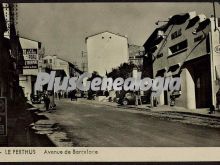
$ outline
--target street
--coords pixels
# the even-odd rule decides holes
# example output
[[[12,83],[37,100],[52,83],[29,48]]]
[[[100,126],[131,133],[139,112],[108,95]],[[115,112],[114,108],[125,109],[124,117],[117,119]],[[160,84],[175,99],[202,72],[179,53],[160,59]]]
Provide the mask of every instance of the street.
[[[46,114],[50,119],[57,122],[73,143],[73,146],[82,147],[220,147],[220,133],[219,129],[199,126],[166,120],[142,114],[134,113],[118,108],[111,107],[103,105],[90,104],[86,104],[79,101],[72,101],[64,99],[56,100],[57,107],[55,112]]]

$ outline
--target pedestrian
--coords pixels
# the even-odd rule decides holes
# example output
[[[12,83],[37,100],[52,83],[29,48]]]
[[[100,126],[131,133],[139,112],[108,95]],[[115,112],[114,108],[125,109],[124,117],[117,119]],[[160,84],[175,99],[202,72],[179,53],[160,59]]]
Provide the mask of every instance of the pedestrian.
[[[74,97],[73,91],[71,91],[70,94],[71,101],[73,101]]]
[[[136,91],[134,92],[135,98],[135,105],[138,106],[138,92]]]
[[[175,106],[175,102],[176,98],[174,94],[175,93],[171,93],[170,98],[170,106]]]
[[[215,109],[214,105],[211,105],[209,111],[210,109],[209,114],[211,114],[215,113]]]
[[[74,90],[73,93],[73,97],[75,100],[76,102],[77,100],[77,90]]]
[[[46,96],[45,94],[44,101],[46,109],[46,111],[49,111],[50,100],[47,94]]]
[[[109,96],[109,92],[107,91],[105,91],[104,94],[107,98]]]
[[[216,105],[217,104],[216,106],[219,111],[220,109],[220,88],[216,94],[216,103],[217,101]]]
[[[58,95],[59,101],[61,98],[61,93],[59,91]]]

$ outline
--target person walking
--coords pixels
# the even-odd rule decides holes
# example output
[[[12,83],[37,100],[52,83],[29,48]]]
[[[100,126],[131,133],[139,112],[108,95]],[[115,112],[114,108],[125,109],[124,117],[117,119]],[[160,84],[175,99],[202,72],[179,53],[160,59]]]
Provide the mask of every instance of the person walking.
[[[73,91],[71,91],[70,94],[71,101],[73,101],[74,97]]]
[[[48,96],[49,95],[45,95],[44,101],[46,109],[46,111],[49,111],[50,100]]]
[[[215,106],[211,104],[209,110],[209,114],[214,114],[215,112]]]
[[[59,91],[58,95],[59,101],[61,98],[61,93]]]

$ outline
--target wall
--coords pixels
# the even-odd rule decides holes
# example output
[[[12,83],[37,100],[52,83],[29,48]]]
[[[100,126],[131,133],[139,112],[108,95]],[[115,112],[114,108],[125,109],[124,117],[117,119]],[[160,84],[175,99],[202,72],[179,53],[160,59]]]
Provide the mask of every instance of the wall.
[[[47,55],[49,56],[45,56],[43,59],[43,67],[49,66],[52,68],[50,69],[57,70],[64,70],[67,76],[69,76],[69,65],[67,61],[57,58],[57,56],[55,55],[51,55],[53,56]],[[44,63],[44,60],[47,60],[47,64]]]
[[[212,34],[210,38],[211,42],[212,50],[211,49],[212,59],[212,69],[211,67],[213,74],[212,79],[212,90],[213,90],[212,94],[213,100],[214,100],[213,105],[216,105],[216,94],[220,88],[220,77],[216,77],[218,76],[216,75],[220,73],[220,52],[218,52],[215,50],[217,46],[220,46],[220,27],[217,26],[220,25],[220,23],[217,22],[220,21],[220,19],[216,19],[217,29],[215,30],[214,18],[212,18],[211,25],[211,34]]]
[[[191,60],[207,54],[206,44],[206,40],[202,41],[197,47],[198,42],[194,42],[194,39],[199,36],[203,35],[202,31],[198,32],[195,36],[193,33],[198,26],[198,22],[192,27],[188,29],[186,29],[187,26],[189,22],[189,20],[187,20],[184,24],[171,26],[168,28],[164,35],[167,36],[167,41],[163,47],[162,46],[165,41],[165,40],[161,42],[158,46],[158,49],[155,51],[154,56],[156,56],[161,53],[163,53],[163,57],[157,58],[158,59],[154,62],[153,69],[155,71],[162,69],[166,66],[172,66],[179,63],[183,63],[185,61],[189,61]],[[188,42],[188,46],[187,50],[181,53],[169,57],[168,52],[168,48],[182,41],[186,40],[186,38]],[[180,29],[181,29],[182,35],[172,40],[171,39],[171,34],[179,30]],[[204,31],[207,35],[210,30],[210,26],[208,26]],[[203,22],[204,18],[201,14],[201,22],[202,20]],[[156,72],[154,72],[154,77],[156,74]],[[191,50],[193,52],[190,54]],[[160,51],[161,46],[162,50]]]
[[[154,57],[162,53],[163,55],[162,57],[158,57],[153,64],[153,72],[154,78],[158,71],[165,68],[168,69],[172,66],[178,64],[183,67],[182,71],[180,75],[181,81],[181,94],[176,100],[176,105],[184,107],[191,109],[195,109],[198,105],[198,101],[204,100],[204,97],[198,97],[198,93],[207,93],[207,90],[198,92],[199,89],[196,90],[196,80],[195,74],[199,74],[204,81],[207,89],[210,88],[209,93],[212,91],[210,86],[213,86],[215,93],[220,85],[215,86],[214,71],[213,67],[220,64],[220,57],[216,54],[209,50],[210,43],[220,44],[219,43],[219,32],[215,33],[213,31],[213,18],[210,19],[210,24],[206,28],[201,31],[194,33],[200,22],[204,21],[206,19],[204,15],[199,15],[200,20],[191,27],[187,29],[189,22],[189,18],[185,23],[178,25],[170,25],[168,29],[165,32],[163,41],[159,44],[157,49],[154,54]],[[185,40],[187,40],[189,46],[185,50],[172,55],[169,50],[172,46]],[[175,39],[171,39],[171,35],[176,32],[181,30],[181,35]],[[207,104],[212,98],[215,103],[215,98],[211,96],[206,96],[211,98],[206,98]],[[163,105],[164,104],[163,97],[157,97]],[[201,76],[204,72],[211,72],[206,76]],[[211,62],[210,60],[210,54],[214,56]],[[195,41],[196,37],[198,40],[198,36],[204,39],[202,39]],[[209,63],[215,63],[210,67]],[[199,71],[201,69],[204,71]],[[209,66],[208,68],[205,66]]]
[[[107,72],[111,72],[112,68],[118,67],[121,63],[128,62],[128,42],[126,37],[123,37],[112,33],[106,32],[100,34],[92,36],[87,39],[87,45],[88,65],[88,72],[93,73],[91,72],[96,71],[100,74],[98,75],[104,76],[107,70]]]
[[[29,101],[30,99],[30,95],[32,92],[31,76],[25,75],[20,75],[19,78],[19,83],[23,90],[25,96]]]
[[[141,58],[137,58],[137,56],[141,56],[145,53],[142,52],[144,52],[144,48],[142,46],[134,45],[129,45],[129,49],[128,47],[129,53],[129,61],[130,61],[134,64],[138,66],[143,65],[143,57]]]

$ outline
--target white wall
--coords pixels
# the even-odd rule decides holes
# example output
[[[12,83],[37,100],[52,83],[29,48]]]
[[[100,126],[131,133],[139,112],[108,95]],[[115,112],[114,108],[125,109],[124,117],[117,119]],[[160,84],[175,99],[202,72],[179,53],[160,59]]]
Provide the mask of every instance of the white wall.
[[[27,97],[28,100],[30,100],[30,94],[32,93],[31,82],[31,76],[26,75],[24,76],[25,75],[20,75],[19,78],[19,85],[22,87],[25,97]]]
[[[55,70],[64,70],[68,77],[69,75],[69,65],[67,61],[57,58],[57,56],[55,55],[49,55],[44,57],[42,63],[43,61],[43,65],[45,65],[47,64],[44,64],[44,60],[48,60],[48,65],[51,65],[52,69]],[[50,61],[52,58],[52,63],[50,63]]]
[[[212,76],[212,86],[213,90],[212,95],[214,102],[213,100],[213,105],[216,105],[216,94],[218,91],[220,87],[219,81],[220,83],[220,81],[216,75],[217,73],[215,72],[220,72],[220,70],[217,71],[217,67],[218,69],[220,65],[220,53],[215,50],[218,45],[219,47],[220,43],[220,27],[218,27],[218,19],[216,19],[216,28],[217,28],[215,31],[215,23],[214,18],[211,18],[211,44],[212,48],[211,52],[212,58]]]
[[[126,37],[123,37],[112,33],[106,32],[92,36],[87,39],[87,45],[88,65],[88,72],[91,73],[96,70],[99,74],[99,75],[104,76],[107,70],[107,72],[111,72],[112,68],[118,67],[121,63],[128,62],[128,42]]]

